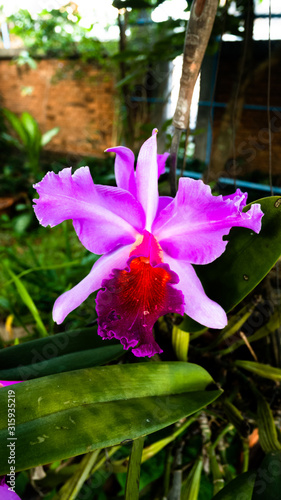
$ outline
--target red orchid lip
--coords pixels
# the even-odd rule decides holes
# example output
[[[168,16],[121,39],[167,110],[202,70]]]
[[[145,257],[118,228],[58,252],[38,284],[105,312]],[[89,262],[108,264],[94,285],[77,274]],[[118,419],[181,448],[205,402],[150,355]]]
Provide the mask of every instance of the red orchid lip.
[[[159,317],[170,312],[176,312],[183,315],[184,309],[184,297],[180,291],[174,289],[172,285],[179,281],[177,275],[165,264],[151,265],[147,257],[133,257],[128,260],[129,269],[119,270],[114,270],[111,277],[103,281],[102,285],[103,289],[99,291],[96,299],[98,318],[98,332],[104,339],[114,337],[120,340],[125,349],[133,347],[132,353],[138,356],[152,356],[157,353],[161,354],[162,350],[155,341],[152,332],[153,326]]]

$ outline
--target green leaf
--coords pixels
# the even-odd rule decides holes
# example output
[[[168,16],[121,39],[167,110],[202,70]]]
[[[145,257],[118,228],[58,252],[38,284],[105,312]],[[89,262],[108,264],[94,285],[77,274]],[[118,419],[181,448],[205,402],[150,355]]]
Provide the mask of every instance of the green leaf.
[[[224,487],[220,492],[213,497],[213,500],[239,500],[241,497],[241,500],[252,500],[252,494],[255,480],[256,476],[256,472],[246,472],[238,476]]]
[[[57,135],[60,129],[58,128],[60,127],[56,127],[52,129],[43,134],[41,140],[41,146],[43,147],[49,143],[55,135]]]
[[[200,486],[201,475],[203,466],[203,459],[200,457],[194,464],[187,478],[184,482],[182,487],[181,496],[181,500],[197,500],[199,492]]]
[[[281,445],[278,439],[277,431],[274,420],[272,412],[269,405],[263,396],[256,390],[257,402],[257,421],[259,433],[259,438],[260,444],[262,448],[265,453],[269,453],[275,451],[281,450]]]
[[[7,109],[3,109],[2,111],[5,117],[9,122],[15,132],[16,132],[20,139],[22,143],[26,148],[27,145],[29,140],[28,135],[20,119],[12,112]]]
[[[142,453],[144,441],[144,437],[141,437],[133,441],[132,448],[129,461],[125,492],[125,500],[138,499],[139,497],[139,487],[141,464]]]
[[[104,346],[108,347],[113,345],[120,346],[119,341],[104,341],[97,334],[97,326],[69,331],[23,343],[19,345],[0,350],[0,360],[1,374],[12,369],[17,369],[19,365],[23,366],[34,365],[44,361],[53,357],[62,357],[72,353],[77,353],[81,351],[90,350]]]
[[[234,364],[262,377],[276,381],[281,381],[281,369],[273,367],[272,366],[256,362],[249,361],[245,360],[238,360],[234,362],[236,363]]]
[[[281,452],[273,452],[266,455],[257,471],[253,494],[250,500],[259,500],[263,499],[272,500],[280,500],[281,482]]]
[[[281,254],[281,240],[280,236],[281,230],[281,198],[276,196],[261,199],[254,203],[259,203],[264,214],[262,221],[262,228],[259,235],[250,230],[245,228],[232,228],[229,237],[229,242],[224,253],[212,263],[207,265],[195,266],[196,272],[202,283],[206,294],[213,300],[219,303],[227,313],[247,296],[264,277],[274,265]],[[192,332],[200,330],[202,326],[186,316],[183,322],[179,327],[186,331]],[[246,206],[243,211],[247,211],[252,204]]]
[[[32,315],[35,321],[37,328],[41,335],[42,336],[48,336],[48,333],[42,321],[38,310],[22,281],[15,275],[11,269],[7,269],[10,275],[13,279],[18,292],[21,298],[24,303],[28,308]]]
[[[88,368],[105,364],[121,356],[124,352],[122,345],[111,345],[94,349],[89,349],[65,355],[56,356],[58,349],[53,350],[52,343],[45,350],[44,357],[37,352],[33,350],[34,358],[42,360],[25,366],[21,364],[18,366],[10,369],[0,370],[0,380],[30,380],[36,378],[70,371],[84,368]]]
[[[64,486],[60,489],[59,496],[60,500],[74,500],[77,498],[80,491],[84,483],[88,478],[91,471],[97,460],[100,450],[96,450],[91,453],[86,454],[81,461],[77,470],[70,480],[66,482]]]
[[[21,116],[21,120],[22,124],[26,131],[29,138],[30,143],[37,143],[39,135],[41,139],[41,135],[37,121],[27,112],[23,112]]]
[[[190,336],[189,333],[182,330],[175,325],[173,328],[172,335],[172,342],[173,348],[177,356],[177,359],[181,361],[187,361],[188,357],[188,353],[189,343]]]
[[[6,474],[9,469],[7,457],[7,397],[11,390],[15,391],[16,407],[16,469],[22,470],[89,452],[95,449],[113,446],[127,440],[132,440],[159,430],[197,411],[213,401],[222,393],[218,390],[212,391],[205,390],[213,380],[204,369],[194,364],[178,362],[163,362],[105,366],[69,372],[42,378],[3,388],[0,392],[0,448],[6,451],[0,454],[0,475]]]

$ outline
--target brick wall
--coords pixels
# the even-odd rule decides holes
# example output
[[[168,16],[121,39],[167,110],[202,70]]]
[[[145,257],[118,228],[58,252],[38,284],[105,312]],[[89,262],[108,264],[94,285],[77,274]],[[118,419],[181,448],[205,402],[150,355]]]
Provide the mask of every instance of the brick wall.
[[[115,112],[114,78],[91,65],[76,61],[46,60],[38,61],[37,69],[33,70],[26,66],[20,67],[8,60],[0,60],[0,92],[2,105],[17,114],[27,111],[35,117],[43,133],[56,126],[60,127],[60,132],[48,145],[46,149],[63,153],[69,153],[96,156],[102,156],[105,149],[115,144],[114,130]]]

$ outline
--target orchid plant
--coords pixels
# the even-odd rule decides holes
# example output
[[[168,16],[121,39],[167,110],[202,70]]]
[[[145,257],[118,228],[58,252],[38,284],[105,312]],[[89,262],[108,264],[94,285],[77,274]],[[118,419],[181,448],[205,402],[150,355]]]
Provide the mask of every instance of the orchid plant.
[[[239,190],[228,196],[214,196],[209,186],[200,181],[181,177],[175,198],[158,195],[158,179],[165,169],[167,154],[157,155],[157,130],[141,146],[136,165],[133,151],[123,146],[109,148],[108,152],[116,153],[115,166],[116,187],[94,184],[88,167],[79,168],[73,173],[67,167],[58,174],[50,171],[35,187],[40,197],[34,200],[35,215],[43,226],[55,226],[66,220],[72,220],[77,236],[86,249],[99,257],[89,274],[80,282],[57,298],[53,310],[53,318],[59,324],[95,291],[98,332],[102,339],[117,339],[137,357],[150,357],[165,350],[163,357],[156,358],[156,363],[134,362],[111,363],[122,355],[122,346],[103,343],[94,335],[96,324],[24,342],[19,345],[0,350],[0,377],[11,382],[0,381],[0,444],[7,440],[7,398],[10,384],[18,384],[14,388],[16,404],[16,472],[84,454],[74,475],[70,477],[58,492],[63,500],[73,499],[93,470],[105,463],[104,448],[113,454],[126,442],[133,440],[131,460],[113,461],[116,470],[129,471],[125,498],[137,498],[136,486],[141,462],[153,456],[194,422],[199,432],[204,433],[201,410],[211,403],[213,411],[227,407],[226,418],[215,433],[209,428],[208,441],[204,441],[198,453],[214,453],[221,432],[241,432],[243,417],[233,403],[227,402],[227,388],[222,384],[226,396],[215,402],[223,392],[210,383],[223,380],[220,376],[220,358],[228,349],[214,353],[214,380],[204,367],[204,354],[200,359],[200,353],[208,353],[224,339],[251,315],[251,310],[245,312],[244,306],[238,320],[234,312],[228,328],[226,314],[248,294],[269,271],[280,255],[280,198],[268,197],[246,207],[247,194]],[[280,445],[274,431],[274,421],[266,402],[259,396],[259,412],[266,414],[266,426],[261,418],[257,423],[264,453],[279,450]],[[159,321],[157,343],[154,337],[153,327],[159,317],[169,313],[186,316],[180,327],[173,326],[172,342],[174,353],[167,351],[167,339],[161,337],[163,321]],[[216,478],[214,494],[222,487],[224,473],[210,455],[211,476]],[[6,454],[0,456],[0,497],[8,492],[3,477],[9,473]],[[209,336],[202,334],[202,326],[224,330],[208,346],[204,345]],[[268,374],[269,366],[251,362],[245,366],[272,379],[276,372]],[[174,433],[159,441],[158,431],[169,427],[176,424]],[[233,375],[246,362],[231,360],[229,370]],[[154,442],[142,450],[143,437],[153,433]],[[200,475],[192,467],[187,479],[195,477],[199,489]],[[200,457],[193,466],[201,471],[202,461]],[[188,350],[189,332],[196,332],[190,337],[192,349]],[[11,273],[20,290],[20,279]],[[228,424],[224,429],[225,421],[233,423],[235,430]],[[269,432],[270,436],[262,442],[262,436]],[[27,381],[21,384],[15,382],[22,378]],[[248,467],[245,452],[244,470]]]
[[[208,264],[218,258],[225,250],[227,242],[224,238],[233,226],[242,226],[259,234],[263,214],[259,204],[253,204],[247,212],[242,211],[246,204],[247,194],[238,190],[230,196],[213,196],[210,187],[199,180],[180,178],[176,198],[158,195],[158,179],[164,168],[167,154],[157,155],[156,128],[152,135],[141,147],[134,171],[134,154],[130,149],[120,146],[106,150],[116,153],[115,174],[117,187],[94,185],[88,167],[81,167],[72,174],[70,168],[65,168],[58,175],[50,171],[35,187],[40,197],[35,200],[34,211],[42,226],[55,226],[65,220],[71,219],[75,230],[82,244],[91,252],[102,255],[95,264],[89,274],[76,286],[59,297],[54,304],[53,318],[59,324],[92,293],[97,290],[96,307],[98,318],[98,334],[104,339],[117,338],[126,349],[132,348],[134,356],[152,356],[163,351],[154,339],[152,329],[157,319],[167,313],[186,314],[207,327],[222,328],[227,324],[226,314],[222,307],[207,296],[192,264]]]

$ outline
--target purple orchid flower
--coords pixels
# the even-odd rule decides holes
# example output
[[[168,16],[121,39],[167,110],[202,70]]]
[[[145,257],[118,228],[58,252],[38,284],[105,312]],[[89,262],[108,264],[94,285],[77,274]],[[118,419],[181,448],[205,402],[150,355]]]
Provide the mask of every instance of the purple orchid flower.
[[[12,490],[8,488],[10,487],[6,484],[5,480],[5,476],[1,476],[3,477],[0,477],[0,499],[3,500],[21,500],[20,497]],[[17,381],[4,381],[0,380],[0,388],[4,387],[18,383],[20,383],[20,381],[16,382]]]
[[[94,185],[88,167],[80,167],[71,176],[71,168],[65,168],[58,174],[50,172],[34,186],[41,198],[35,200],[35,214],[42,225],[52,227],[67,219],[72,219],[74,228],[82,244],[91,252],[104,255],[96,262],[88,276],[73,288],[62,295],[56,300],[53,311],[53,318],[59,324],[93,292],[100,289],[97,295],[96,306],[98,317],[98,334],[105,339],[114,337],[120,340],[126,350],[132,346],[135,356],[151,356],[162,351],[155,341],[152,332],[153,325],[160,316],[170,312],[186,314],[207,327],[222,328],[227,324],[227,317],[221,306],[207,297],[192,264],[207,264],[218,258],[225,250],[227,243],[223,238],[233,226],[246,227],[258,233],[261,228],[262,211],[256,203],[245,213],[241,211],[246,204],[247,194],[238,190],[230,196],[212,196],[210,187],[203,182],[181,177],[176,198],[158,195],[158,177],[163,172],[167,154],[157,156],[156,128],[150,138],[141,146],[135,172],[133,151],[121,146],[106,150],[116,153],[115,172],[117,187]]]

